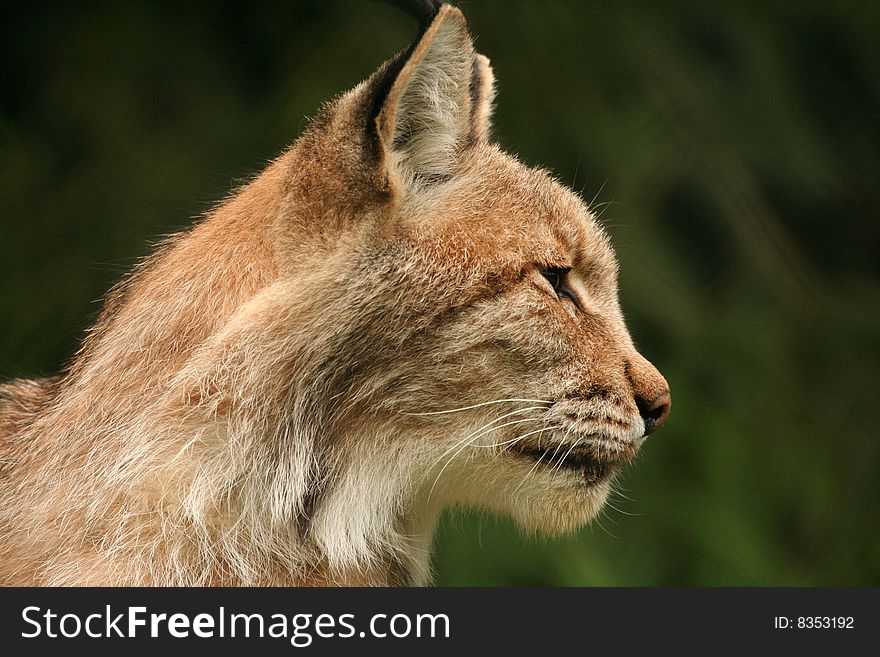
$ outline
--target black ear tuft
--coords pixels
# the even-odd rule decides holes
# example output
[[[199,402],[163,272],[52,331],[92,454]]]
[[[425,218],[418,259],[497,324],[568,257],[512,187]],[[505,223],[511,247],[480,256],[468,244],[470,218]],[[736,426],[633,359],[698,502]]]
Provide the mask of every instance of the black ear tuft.
[[[439,11],[440,7],[444,4],[442,0],[383,0],[387,3],[395,6],[412,15],[420,22],[422,29],[426,28],[436,16]]]

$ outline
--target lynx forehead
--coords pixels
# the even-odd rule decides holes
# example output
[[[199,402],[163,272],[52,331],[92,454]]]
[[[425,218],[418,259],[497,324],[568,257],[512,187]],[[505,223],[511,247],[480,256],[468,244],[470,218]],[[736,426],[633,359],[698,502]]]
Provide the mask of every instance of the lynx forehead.
[[[489,141],[494,85],[489,60],[475,52],[462,13],[449,4],[403,1],[423,22],[419,39],[357,87],[325,106],[300,138],[265,170],[191,230],[173,237],[108,296],[103,313],[71,364],[59,377],[0,385],[0,581],[9,584],[207,585],[408,584],[429,582],[428,554],[437,517],[449,505],[477,505],[512,515],[522,526],[549,532],[573,530],[592,518],[605,501],[613,477],[669,415],[670,397],[665,379],[634,349],[617,300],[617,266],[609,240],[581,200],[544,171],[528,168]]]

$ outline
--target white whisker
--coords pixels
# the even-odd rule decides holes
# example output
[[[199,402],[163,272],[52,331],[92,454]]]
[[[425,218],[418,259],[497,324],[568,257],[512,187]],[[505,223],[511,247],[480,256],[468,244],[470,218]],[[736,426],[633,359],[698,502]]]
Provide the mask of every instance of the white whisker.
[[[601,528],[604,533],[611,537],[615,539],[619,539],[619,537],[612,533],[603,525],[601,521],[602,517],[606,518],[611,522],[615,522],[608,515],[603,505],[594,519],[595,523]]]
[[[508,403],[537,403],[546,405],[550,405],[554,402],[548,400],[517,398],[503,399],[490,401],[463,407],[441,411],[423,412],[415,413],[399,411],[400,414],[411,416],[427,416],[454,413],[473,409],[495,404]]]
[[[493,448],[502,447],[519,441],[531,435],[543,432],[544,431],[550,431],[562,429],[562,425],[557,425],[555,426],[545,427],[519,435],[512,439],[488,445],[480,445],[476,447]]]
[[[514,490],[512,494],[516,494],[529,477],[535,472],[542,460],[544,455],[543,454],[538,457],[535,463],[532,467],[526,474],[521,481]]]
[[[539,410],[543,407],[528,407],[528,408],[512,411],[501,416],[483,425],[457,442],[449,448],[435,460],[435,463],[441,460],[460,446],[485,434],[484,430],[491,427],[502,420],[515,415],[524,413],[533,410]]]
[[[540,418],[526,418],[524,419],[514,420],[500,425],[488,428],[483,431],[468,437],[458,443],[451,449],[446,451],[444,455],[455,449],[455,452],[447,459],[434,481],[428,495],[429,501],[439,480],[443,473],[453,460],[476,439],[482,436],[502,428],[509,426],[526,422],[540,421]]]
[[[575,448],[583,442],[583,438],[579,438],[573,442],[571,446],[565,454],[560,458],[555,467],[556,470],[560,470],[564,462]]]

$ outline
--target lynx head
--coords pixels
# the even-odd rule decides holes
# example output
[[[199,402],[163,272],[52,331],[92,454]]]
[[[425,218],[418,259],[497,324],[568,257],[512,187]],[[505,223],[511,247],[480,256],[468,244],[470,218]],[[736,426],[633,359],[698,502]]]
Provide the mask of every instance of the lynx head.
[[[316,433],[307,499],[302,514],[319,544],[330,553],[372,521],[355,518],[368,506],[392,508],[399,516],[429,516],[447,504],[482,505],[514,516],[522,526],[553,532],[572,530],[590,519],[602,505],[616,470],[635,456],[646,436],[664,422],[671,404],[666,381],[633,346],[618,303],[616,262],[609,240],[581,199],[542,170],[530,169],[489,142],[494,80],[487,58],[475,53],[465,21],[458,8],[432,6],[418,41],[359,86],[325,107],[306,133],[281,160],[284,197],[276,212],[271,240],[281,263],[275,298],[289,325],[275,335],[295,361],[285,371],[300,423],[311,423]]]
[[[635,456],[646,435],[663,423],[671,406],[666,381],[633,347],[618,304],[615,259],[607,237],[580,198],[543,171],[528,168],[489,142],[494,80],[487,58],[475,53],[462,13],[450,5],[416,1],[424,9],[422,33],[415,44],[380,67],[369,79],[325,106],[293,146],[192,230],[172,240],[114,294],[63,384],[55,414],[44,425],[76,416],[81,448],[108,464],[71,479],[90,515],[98,489],[115,501],[120,481],[137,493],[142,522],[168,514],[157,526],[157,541],[179,541],[181,548],[161,548],[179,560],[199,547],[189,566],[174,562],[160,567],[153,557],[118,564],[150,564],[148,575],[120,575],[118,582],[267,582],[277,572],[308,581],[321,569],[325,581],[425,582],[428,550],[437,516],[446,505],[477,505],[510,514],[523,526],[551,532],[575,529],[599,511],[616,471]]]

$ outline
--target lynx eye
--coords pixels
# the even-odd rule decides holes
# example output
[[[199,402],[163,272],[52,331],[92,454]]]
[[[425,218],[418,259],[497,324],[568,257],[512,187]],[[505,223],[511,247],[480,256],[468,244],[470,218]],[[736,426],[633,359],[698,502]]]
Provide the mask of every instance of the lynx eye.
[[[539,270],[541,274],[552,287],[557,297],[561,300],[568,299],[578,308],[580,307],[577,296],[567,285],[567,279],[571,269],[567,267],[552,267]]]
[[[557,293],[563,281],[569,270],[562,268],[554,268],[552,269],[546,269],[541,271],[542,276],[548,281]]]

